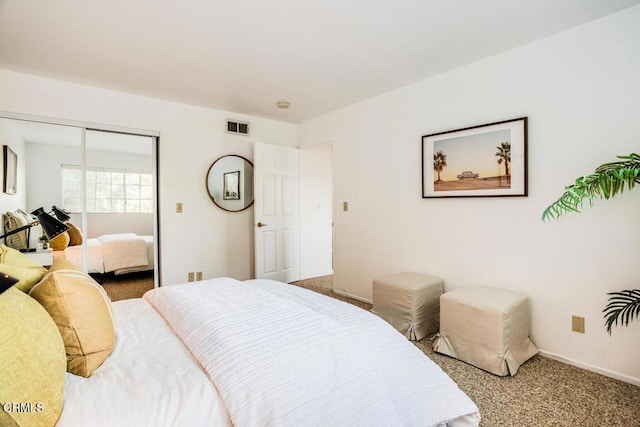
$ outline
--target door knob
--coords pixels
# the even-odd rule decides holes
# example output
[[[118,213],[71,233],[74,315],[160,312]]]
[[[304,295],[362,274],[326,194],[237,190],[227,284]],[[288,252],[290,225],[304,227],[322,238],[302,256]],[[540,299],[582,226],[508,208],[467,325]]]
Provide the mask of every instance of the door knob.
[[[258,222],[257,225],[259,228],[267,226],[268,225],[261,222]]]

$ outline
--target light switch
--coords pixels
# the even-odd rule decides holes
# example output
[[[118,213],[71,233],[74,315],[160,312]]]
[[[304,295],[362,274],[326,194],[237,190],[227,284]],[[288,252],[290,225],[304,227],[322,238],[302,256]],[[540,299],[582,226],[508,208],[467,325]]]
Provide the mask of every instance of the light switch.
[[[348,211],[349,207],[348,206],[348,201],[343,201],[343,211],[346,211],[344,212]]]
[[[183,204],[181,202],[177,202],[179,203],[176,203],[176,213],[182,213],[183,211]]]

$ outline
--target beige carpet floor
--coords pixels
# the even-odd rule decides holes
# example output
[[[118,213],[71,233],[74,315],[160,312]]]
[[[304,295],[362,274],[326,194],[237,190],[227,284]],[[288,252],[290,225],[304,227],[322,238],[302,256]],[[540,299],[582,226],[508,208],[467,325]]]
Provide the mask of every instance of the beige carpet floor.
[[[426,338],[413,344],[439,365],[479,407],[482,417],[481,427],[562,426],[611,426],[640,427],[640,387],[635,386],[540,356],[535,356],[520,367],[515,377],[498,377],[453,358],[432,352],[430,339]],[[112,300],[141,297],[148,289],[153,288],[153,275],[137,274],[136,275],[105,277],[103,285]],[[300,281],[294,284],[358,306],[366,310],[372,309],[370,304],[336,294],[332,290],[332,275]]]
[[[122,275],[107,274],[100,277],[93,276],[103,287],[112,301],[135,298],[140,298],[147,291],[154,288],[154,284],[153,271],[133,273]]]

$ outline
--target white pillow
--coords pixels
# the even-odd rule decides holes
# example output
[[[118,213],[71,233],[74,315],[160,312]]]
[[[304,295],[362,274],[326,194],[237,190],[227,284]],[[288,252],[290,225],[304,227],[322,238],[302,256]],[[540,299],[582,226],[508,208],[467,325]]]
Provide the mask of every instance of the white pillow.
[[[42,232],[41,227],[37,226],[35,227],[31,227],[30,234],[28,228],[22,231],[11,235],[5,238],[6,245],[15,249],[22,249],[27,247],[36,248],[36,244]],[[14,212],[6,212],[4,215],[4,234],[15,229],[29,224],[36,220],[36,218],[20,209],[19,209]],[[27,236],[29,235],[29,245],[27,245]]]

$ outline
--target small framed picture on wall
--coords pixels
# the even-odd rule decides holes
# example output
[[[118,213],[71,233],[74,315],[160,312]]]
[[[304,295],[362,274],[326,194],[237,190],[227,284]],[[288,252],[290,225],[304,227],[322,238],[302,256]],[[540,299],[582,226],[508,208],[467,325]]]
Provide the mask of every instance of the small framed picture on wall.
[[[223,174],[224,179],[223,186],[223,200],[240,200],[240,188],[239,184],[240,178],[240,171],[236,171],[232,172],[228,172]]]
[[[7,194],[16,194],[17,180],[17,156],[7,145],[3,145],[3,192]]]

